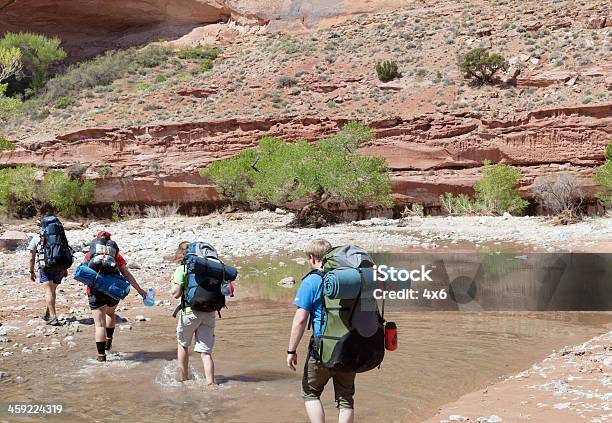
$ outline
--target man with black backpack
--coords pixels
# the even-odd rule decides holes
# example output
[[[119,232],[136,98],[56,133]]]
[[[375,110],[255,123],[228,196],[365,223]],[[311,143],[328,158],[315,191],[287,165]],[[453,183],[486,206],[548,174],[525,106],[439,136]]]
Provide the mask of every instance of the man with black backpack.
[[[61,326],[56,314],[56,293],[57,287],[67,275],[67,269],[71,267],[73,260],[73,252],[69,245],[62,225],[58,218],[54,216],[54,209],[49,206],[42,206],[41,211],[41,218],[40,222],[41,230],[40,234],[35,234],[30,241],[28,248],[30,252],[30,277],[32,281],[36,280],[35,266],[37,266],[39,280],[45,288],[46,294],[46,311],[43,317],[48,325]]]
[[[356,373],[364,372],[380,366],[384,355],[384,320],[371,293],[374,283],[372,268],[374,263],[368,253],[361,248],[349,245],[332,248],[327,240],[318,239],[307,245],[306,252],[311,271],[303,278],[293,303],[297,306],[293,322],[287,354],[287,366],[295,372],[297,363],[297,348],[308,324],[312,326],[313,331],[304,365],[304,372],[302,380],[302,394],[309,419],[313,423],[325,423],[325,414],[320,398],[326,384],[332,379],[340,423],[352,423],[354,419],[353,401]]]

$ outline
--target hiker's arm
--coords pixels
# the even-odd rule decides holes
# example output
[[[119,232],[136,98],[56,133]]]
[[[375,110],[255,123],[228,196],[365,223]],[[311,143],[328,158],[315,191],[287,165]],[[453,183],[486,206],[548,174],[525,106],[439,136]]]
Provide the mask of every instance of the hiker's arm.
[[[299,344],[306,328],[310,314],[310,312],[302,308],[298,307],[293,320],[291,334],[288,349],[288,351],[296,351]],[[297,354],[287,354],[287,363],[288,367],[295,371],[297,362]]]
[[[180,298],[182,294],[182,285],[180,285],[176,283],[172,283],[171,291],[171,295],[176,299]]]
[[[121,266],[119,269],[121,274],[126,278],[132,287],[134,287],[144,300],[145,297],[146,299],[146,292],[142,289],[126,266]]]
[[[29,271],[31,280],[34,281],[35,281],[36,277],[35,278],[35,273],[34,268],[35,270],[35,264],[36,252],[34,251],[30,251]]]

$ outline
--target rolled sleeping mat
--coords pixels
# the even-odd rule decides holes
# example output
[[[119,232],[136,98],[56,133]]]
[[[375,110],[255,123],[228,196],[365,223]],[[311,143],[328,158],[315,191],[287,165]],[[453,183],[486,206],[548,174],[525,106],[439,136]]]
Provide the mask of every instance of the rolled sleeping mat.
[[[238,275],[238,271],[235,267],[225,264],[219,260],[209,257],[205,258],[197,256],[194,261],[194,271],[197,275],[211,277],[218,280],[235,281]]]
[[[359,293],[361,286],[361,276],[360,271],[363,272],[364,282],[365,282],[364,291],[371,290],[375,286],[373,269],[369,268],[356,269],[352,268],[344,268],[330,271],[325,274],[323,280],[323,289],[326,296],[332,299],[355,299]]]
[[[76,280],[90,287],[102,292],[115,299],[120,300],[125,298],[129,293],[131,286],[125,277],[119,274],[104,274],[98,273],[89,267],[84,263],[77,267],[74,276]]]

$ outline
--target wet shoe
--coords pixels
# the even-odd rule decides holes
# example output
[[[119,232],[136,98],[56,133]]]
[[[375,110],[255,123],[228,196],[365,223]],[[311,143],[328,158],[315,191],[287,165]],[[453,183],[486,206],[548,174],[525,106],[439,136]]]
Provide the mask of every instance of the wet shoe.
[[[99,362],[106,362],[106,355],[98,355],[96,359]]]
[[[63,324],[56,318],[47,322],[47,325],[54,326],[62,326]]]
[[[112,346],[112,338],[107,338],[106,341],[105,349],[106,351],[110,351]]]

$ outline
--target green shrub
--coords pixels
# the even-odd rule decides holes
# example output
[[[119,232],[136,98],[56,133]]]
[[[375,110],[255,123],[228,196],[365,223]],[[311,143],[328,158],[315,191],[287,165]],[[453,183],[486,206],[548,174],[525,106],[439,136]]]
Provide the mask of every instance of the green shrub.
[[[173,51],[171,47],[164,45],[151,45],[137,51],[134,55],[134,63],[140,67],[149,68],[157,67],[166,62],[172,51]]]
[[[6,91],[7,85],[5,84],[0,84],[0,121],[6,120],[14,116],[21,114],[22,110],[22,103],[20,99],[16,98],[7,97],[4,95]]]
[[[80,207],[88,205],[92,199],[95,187],[95,182],[90,180],[73,179],[59,170],[55,170],[45,174],[42,186],[42,190],[43,194],[41,200],[49,203],[63,216],[72,216],[76,214]]]
[[[155,67],[168,60],[172,48],[164,46],[153,45],[140,50],[132,48],[119,51],[108,51],[101,55],[89,60],[70,66],[64,74],[56,76],[47,83],[42,97],[43,102],[50,103],[64,97],[77,97],[83,90],[94,88],[96,92],[107,92],[106,87],[116,80],[125,76],[132,69],[138,69]]]
[[[446,193],[440,197],[441,206],[447,213],[459,215],[470,214],[502,214],[506,212],[521,214],[528,205],[527,201],[521,198],[516,186],[521,177],[520,170],[511,166],[503,164],[492,164],[485,159],[482,178],[474,184],[474,188],[476,192],[474,200],[465,194],[461,194],[455,197],[450,193]]]
[[[388,82],[399,76],[399,72],[397,63],[393,61],[386,61],[380,62],[375,67],[379,80],[383,82]]]
[[[119,212],[120,206],[118,202],[113,202],[111,206],[112,215],[111,220],[114,222],[116,222],[120,220],[120,217]]]
[[[96,170],[99,175],[103,177],[104,177],[108,176],[112,174],[112,168],[108,166],[104,166],[104,167],[99,168]]]
[[[203,59],[200,64],[199,64],[190,72],[194,75],[206,72],[212,69],[213,68],[213,64],[212,60],[208,59]]]
[[[23,64],[26,75],[31,78],[31,82],[30,87],[35,91],[42,89],[47,79],[47,73],[50,65],[66,58],[66,53],[60,46],[61,41],[58,37],[50,38],[42,35],[30,33],[6,33],[0,40],[0,47],[9,48],[20,48],[22,56],[21,60]]]
[[[305,200],[320,206],[324,200],[332,200],[359,205],[392,205],[390,178],[386,164],[382,158],[365,156],[356,153],[359,146],[374,137],[371,129],[358,122],[349,122],[337,134],[314,143],[303,141],[289,143],[277,138],[266,137],[261,139],[258,148],[245,150],[237,157],[217,161],[201,171],[202,175],[209,177],[218,188],[221,195],[237,202],[257,201],[280,206],[295,200]]]
[[[197,60],[202,60],[207,59],[213,61],[218,57],[219,53],[219,49],[206,46],[199,46],[192,48],[182,49],[177,52],[177,56],[182,59]]]
[[[35,193],[36,179],[36,175],[37,169],[29,165],[21,165],[14,168],[8,168],[0,169],[0,209],[8,215],[20,214],[22,210],[33,202]]]
[[[605,207],[612,207],[612,143],[609,143],[605,151],[605,155],[606,161],[604,165],[599,167],[595,170],[594,180],[599,186],[598,192],[596,193],[596,197]]]
[[[71,96],[66,96],[58,98],[55,102],[55,105],[57,108],[64,109],[74,105],[78,103],[77,102],[75,98]]]
[[[490,53],[488,49],[484,48],[476,48],[463,55],[461,55],[458,60],[459,69],[464,73],[465,78],[472,80],[479,84],[491,83],[496,73],[501,70],[504,71],[508,69],[509,65],[505,58],[499,54],[495,53]]]
[[[479,208],[489,212],[500,214],[507,212],[521,214],[528,205],[527,201],[521,198],[519,191],[516,187],[521,177],[521,171],[517,168],[504,164],[493,164],[489,161],[485,160],[481,179],[474,186],[476,193],[475,198]]]
[[[12,141],[10,141],[10,140],[0,136],[0,151],[13,150],[15,150],[16,146],[16,144]]]

